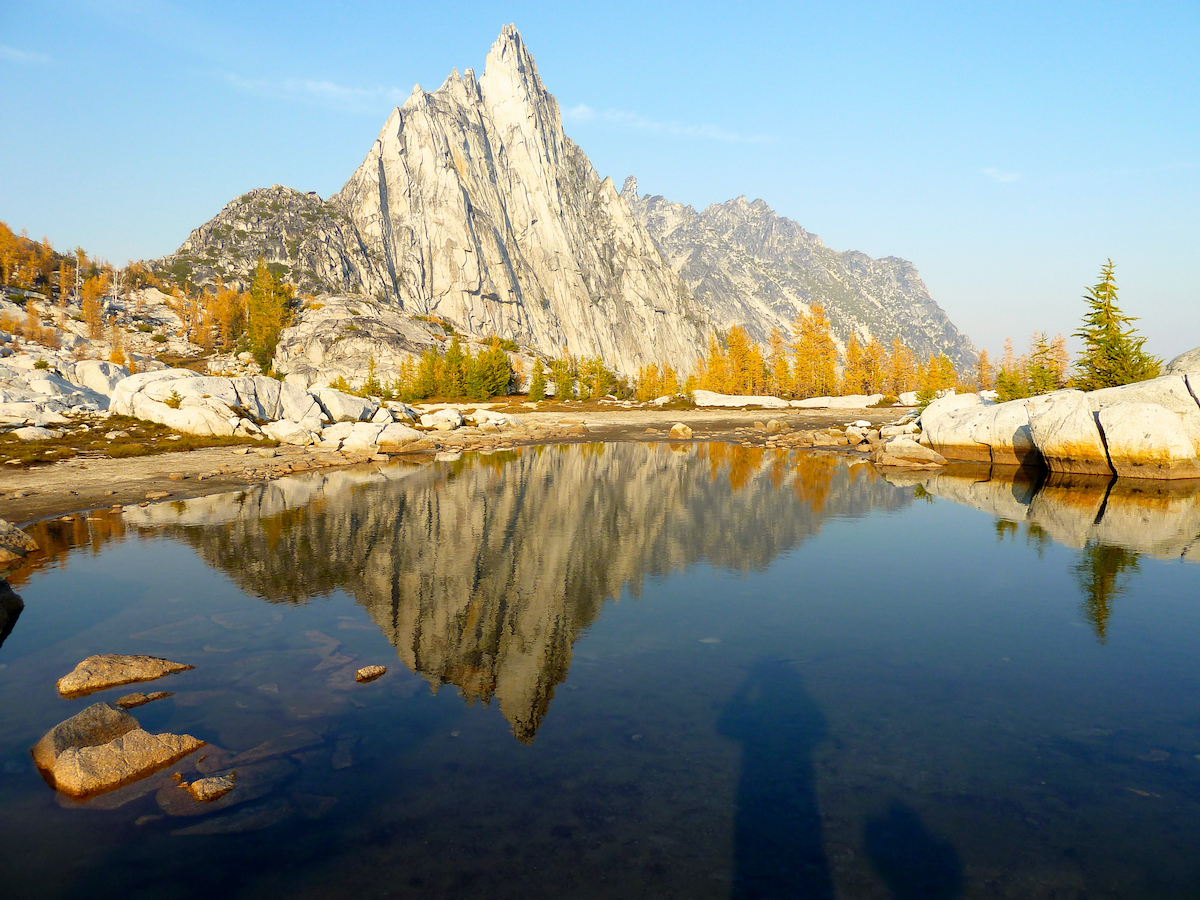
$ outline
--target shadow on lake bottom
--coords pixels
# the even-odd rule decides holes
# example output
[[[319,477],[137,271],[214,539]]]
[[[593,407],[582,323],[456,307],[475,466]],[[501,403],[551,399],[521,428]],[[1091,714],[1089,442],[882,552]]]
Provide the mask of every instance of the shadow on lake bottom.
[[[767,659],[753,663],[744,681],[722,711],[718,726],[721,734],[742,744],[742,758],[735,819],[733,899],[742,900],[753,898],[802,897],[811,900],[832,900],[834,892],[822,841],[822,828],[814,784],[813,751],[827,733],[826,719],[806,692],[801,679],[787,660]]]
[[[864,829],[864,843],[867,854],[895,900],[953,900],[962,896],[963,873],[959,857],[953,846],[928,830],[917,814],[906,804],[894,800],[885,814],[868,820]]]

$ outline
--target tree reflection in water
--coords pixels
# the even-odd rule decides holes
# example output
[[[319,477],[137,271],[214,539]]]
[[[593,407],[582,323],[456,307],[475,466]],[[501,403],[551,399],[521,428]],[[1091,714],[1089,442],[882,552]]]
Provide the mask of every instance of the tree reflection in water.
[[[1138,554],[1125,548],[1091,541],[1084,549],[1081,560],[1071,568],[1083,593],[1081,608],[1082,614],[1094,631],[1100,644],[1107,644],[1107,628],[1113,601],[1127,589],[1132,574],[1139,570]]]

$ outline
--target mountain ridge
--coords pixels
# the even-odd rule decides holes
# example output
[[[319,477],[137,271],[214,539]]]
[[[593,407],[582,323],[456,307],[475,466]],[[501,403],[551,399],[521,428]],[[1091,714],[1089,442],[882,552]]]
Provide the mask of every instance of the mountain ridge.
[[[438,317],[470,335],[509,338],[545,356],[597,356],[626,376],[652,361],[687,373],[705,349],[708,332],[741,323],[760,342],[813,302],[824,302],[839,341],[856,331],[888,341],[898,334],[918,353],[946,352],[960,365],[973,361],[974,349],[933,301],[912,264],[891,257],[876,261],[854,250],[837,254],[796,223],[776,215],[764,201],[739,198],[697,212],[691,207],[636,193],[636,179],[627,179],[623,191],[597,173],[583,151],[564,134],[558,102],[541,81],[532,57],[514,26],[506,25],[488,53],[483,76],[455,69],[434,92],[416,86],[401,106],[394,108],[362,162],[338,192],[326,200],[278,185],[245,193],[192,233],[177,252],[154,263],[155,268],[201,285],[219,279],[244,285],[260,255],[277,274],[307,293],[365,294],[411,317]]]

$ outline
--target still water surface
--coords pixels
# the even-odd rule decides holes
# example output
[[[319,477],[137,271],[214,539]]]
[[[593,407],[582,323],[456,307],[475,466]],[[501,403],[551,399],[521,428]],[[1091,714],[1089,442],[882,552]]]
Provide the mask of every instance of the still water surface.
[[[427,465],[309,474],[244,492],[37,527],[47,556],[12,579],[27,606],[0,649],[0,864],[6,897],[240,897],[1111,898],[1200,896],[1200,565],[1200,497],[1194,488],[1034,482],[979,470],[889,482],[871,467],[837,457],[714,444],[682,449],[626,444],[534,448]],[[270,743],[220,807],[190,816],[169,776],[193,761],[84,804],[58,797],[37,774],[28,751],[47,729],[90,703],[139,689],[177,692],[132,712],[147,730],[194,734],[211,744],[199,753],[237,753]],[[85,655],[149,653],[196,665],[193,671],[68,702],[53,685]],[[380,662],[390,669],[377,683],[355,684],[354,670]]]

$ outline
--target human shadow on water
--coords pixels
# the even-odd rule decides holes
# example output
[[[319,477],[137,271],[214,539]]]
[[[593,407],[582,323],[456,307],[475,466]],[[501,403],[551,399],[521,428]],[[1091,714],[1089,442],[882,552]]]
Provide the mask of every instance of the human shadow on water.
[[[732,899],[743,900],[754,898],[804,898],[808,900],[832,900],[834,893],[822,842],[822,829],[814,783],[812,752],[828,731],[823,714],[805,691],[801,679],[787,660],[767,659],[753,663],[744,682],[723,709],[717,725],[721,734],[742,743],[742,758],[735,818],[734,872]]]
[[[907,804],[893,800],[885,814],[868,820],[864,830],[864,844],[866,852],[895,900],[953,900],[962,896],[962,867],[957,853],[951,844],[929,831],[916,813]]]

